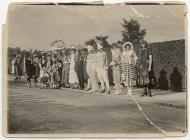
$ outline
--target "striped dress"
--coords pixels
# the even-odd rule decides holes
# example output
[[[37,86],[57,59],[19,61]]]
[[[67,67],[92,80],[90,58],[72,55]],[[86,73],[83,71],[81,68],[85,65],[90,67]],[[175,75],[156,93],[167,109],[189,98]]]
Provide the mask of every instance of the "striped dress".
[[[123,73],[122,78],[126,83],[126,84],[130,84],[128,82],[132,79],[136,78],[135,77],[135,71],[133,67],[135,64],[135,62],[137,58],[136,53],[132,50],[128,50],[130,51],[125,51],[123,52],[121,57],[122,65],[122,69]]]

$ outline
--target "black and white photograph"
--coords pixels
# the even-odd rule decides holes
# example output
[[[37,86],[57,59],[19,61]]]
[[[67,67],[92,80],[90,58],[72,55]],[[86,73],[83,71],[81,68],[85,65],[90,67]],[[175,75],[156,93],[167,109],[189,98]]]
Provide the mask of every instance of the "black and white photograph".
[[[187,132],[187,48],[186,32],[187,10],[184,3],[175,2],[158,4],[154,3],[132,3],[112,4],[90,3],[13,3],[9,5],[6,22],[4,26],[3,59],[3,105],[4,109],[3,114],[3,131],[6,136],[23,137],[45,137],[49,136],[54,137],[158,137],[185,136]]]

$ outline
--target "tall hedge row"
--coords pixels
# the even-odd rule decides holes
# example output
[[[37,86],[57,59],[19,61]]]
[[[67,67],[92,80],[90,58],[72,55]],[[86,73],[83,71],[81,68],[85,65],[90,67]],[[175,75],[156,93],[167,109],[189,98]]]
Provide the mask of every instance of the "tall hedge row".
[[[156,77],[159,78],[159,71],[160,73],[161,69],[165,69],[167,72],[167,76],[169,81],[170,74],[171,74],[174,67],[177,67],[182,75],[183,79],[182,84],[183,82],[183,87],[186,88],[186,82],[185,84],[186,78],[185,73],[186,69],[185,64],[185,40],[183,39],[181,40],[175,40],[163,42],[158,42],[149,44],[153,51],[154,71],[155,70]]]

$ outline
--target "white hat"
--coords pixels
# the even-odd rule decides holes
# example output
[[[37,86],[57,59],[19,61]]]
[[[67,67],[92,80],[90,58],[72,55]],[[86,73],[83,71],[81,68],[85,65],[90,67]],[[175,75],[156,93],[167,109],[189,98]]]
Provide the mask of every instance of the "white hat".
[[[88,52],[93,51],[94,51],[94,47],[90,45],[88,45],[87,48],[88,48]]]
[[[76,50],[75,46],[73,44],[71,47],[71,50]]]
[[[127,42],[123,44],[122,48],[125,48],[128,44],[131,48],[132,50],[133,48],[133,46],[131,42]]]
[[[97,46],[98,50],[103,49],[103,47],[98,41]]]

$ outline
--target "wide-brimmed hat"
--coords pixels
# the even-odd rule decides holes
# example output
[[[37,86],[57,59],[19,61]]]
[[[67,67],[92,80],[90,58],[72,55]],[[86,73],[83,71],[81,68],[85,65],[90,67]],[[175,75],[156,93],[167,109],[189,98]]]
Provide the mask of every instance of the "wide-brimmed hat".
[[[127,45],[129,45],[132,50],[134,48],[131,42],[127,42],[123,44],[122,48],[126,48]]]
[[[94,47],[90,45],[88,45],[87,48],[88,48],[88,52],[93,51],[94,51]]]
[[[72,50],[76,50],[76,48],[73,44],[70,49]]]

